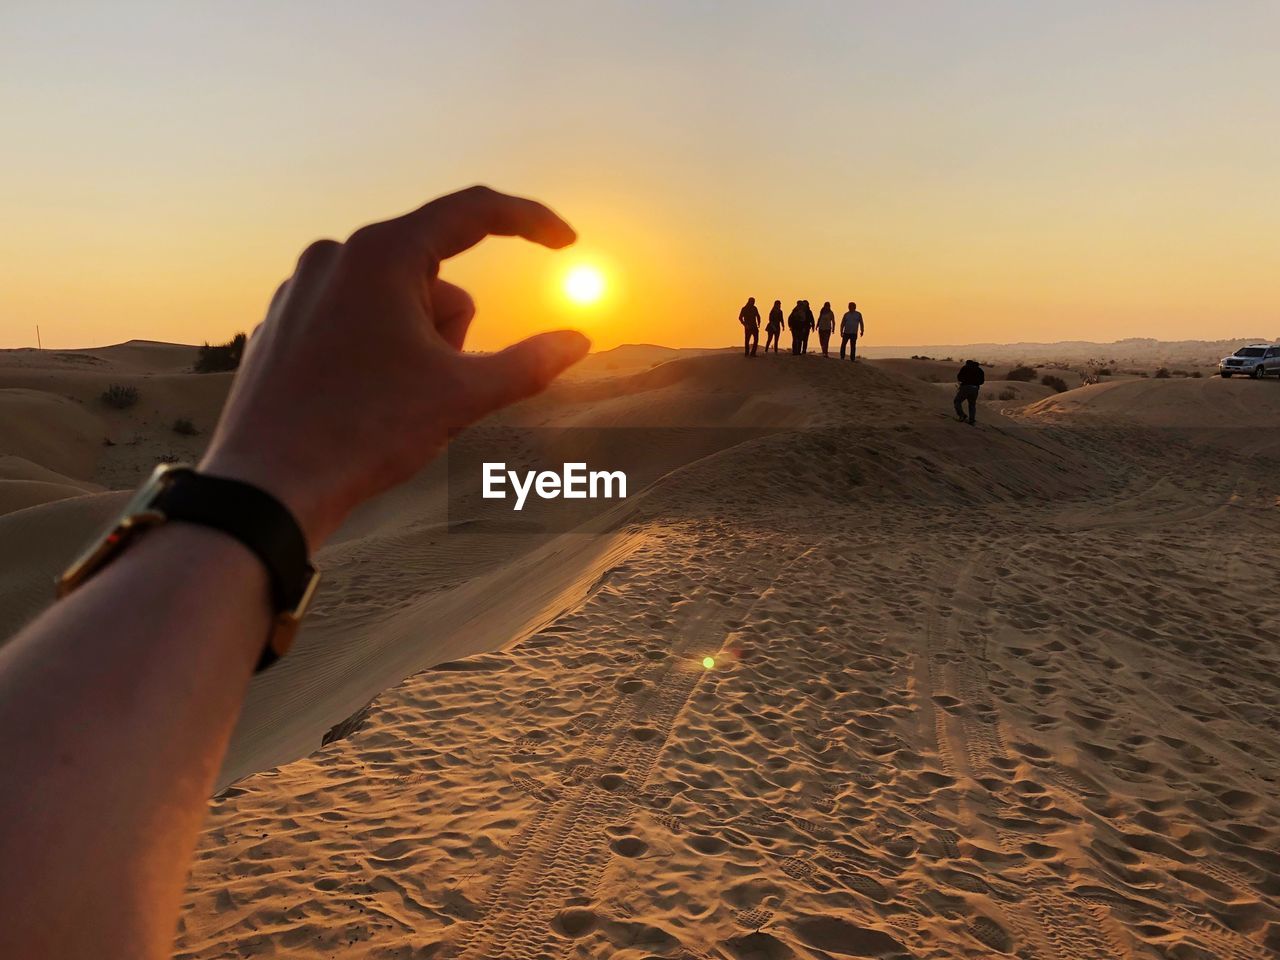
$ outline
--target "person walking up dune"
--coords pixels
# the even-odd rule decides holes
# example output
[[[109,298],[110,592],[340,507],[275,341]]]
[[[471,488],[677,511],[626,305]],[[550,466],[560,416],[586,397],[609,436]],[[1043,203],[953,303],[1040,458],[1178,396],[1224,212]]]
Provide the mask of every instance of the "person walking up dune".
[[[740,311],[739,320],[744,329],[744,355],[750,357],[755,356],[758,344],[758,336],[761,319],[759,311],[755,304],[754,297],[749,297],[747,302]]]
[[[766,354],[771,344],[773,348],[773,352],[777,353],[780,334],[784,321],[783,311],[779,300],[776,300],[770,311],[766,328]]]
[[[849,349],[849,357],[851,361],[856,361],[857,338],[864,332],[864,327],[862,315],[857,309],[855,302],[849,302],[849,309],[842,318],[840,330],[841,338],[840,358],[844,360],[846,345]]]
[[[834,313],[829,301],[826,301],[820,311],[817,322],[817,327],[821,349],[824,357],[829,357],[829,345],[835,322]]]
[[[958,387],[953,401],[957,420],[965,423],[966,417],[961,403],[967,403],[968,410],[967,421],[972,426],[976,421],[976,403],[980,389],[985,381],[985,374],[980,364],[973,360],[966,360],[957,375]]]
[[[815,325],[815,317],[808,300],[802,300],[805,319],[801,344],[801,353],[806,354],[811,333]]]

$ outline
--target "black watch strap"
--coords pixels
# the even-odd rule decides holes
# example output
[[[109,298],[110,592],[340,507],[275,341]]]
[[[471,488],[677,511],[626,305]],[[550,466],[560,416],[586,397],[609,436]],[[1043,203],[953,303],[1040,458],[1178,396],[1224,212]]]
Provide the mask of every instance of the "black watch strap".
[[[309,597],[317,575],[309,560],[306,540],[293,514],[275,497],[252,485],[241,481],[199,473],[189,468],[179,468],[169,471],[166,484],[150,505],[171,521],[188,522],[219,530],[235,538],[260,558],[268,573],[273,607],[278,617],[296,620]],[[293,631],[273,631],[273,639],[265,647],[256,670],[263,670],[285,653]]]

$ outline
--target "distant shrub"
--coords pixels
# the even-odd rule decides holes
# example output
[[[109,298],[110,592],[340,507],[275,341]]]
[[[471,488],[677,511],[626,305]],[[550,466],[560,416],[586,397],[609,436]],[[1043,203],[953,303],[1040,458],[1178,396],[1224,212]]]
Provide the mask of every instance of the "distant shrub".
[[[1155,372],[1155,379],[1170,379],[1171,374],[1168,368],[1162,367]]]
[[[1057,392],[1063,392],[1069,389],[1068,384],[1061,378],[1057,376],[1047,374],[1041,377],[1040,382],[1044,385],[1052,388]]]
[[[101,401],[108,406],[117,409],[126,409],[135,405],[139,399],[138,390],[133,386],[117,384],[111,384],[100,396]]]
[[[1002,401],[1010,401],[1017,398],[1017,391],[1012,388],[1007,388],[998,393],[998,399]]]
[[[172,428],[175,433],[185,436],[195,436],[198,432],[191,420],[184,418],[178,418],[173,423]]]
[[[1034,380],[1036,376],[1036,370],[1023,364],[1012,369],[1005,378],[1012,381],[1025,382],[1030,382]]]
[[[1198,379],[1203,377],[1202,371],[1197,370],[1190,373],[1190,377],[1193,378]]]
[[[211,345],[207,342],[200,347],[194,369],[197,373],[219,372],[236,370],[240,364],[247,339],[245,333],[237,333],[229,342],[219,345]]]
[[[1098,369],[1097,374],[1099,376],[1111,376],[1112,372],[1111,368],[1107,367],[1103,367]]]

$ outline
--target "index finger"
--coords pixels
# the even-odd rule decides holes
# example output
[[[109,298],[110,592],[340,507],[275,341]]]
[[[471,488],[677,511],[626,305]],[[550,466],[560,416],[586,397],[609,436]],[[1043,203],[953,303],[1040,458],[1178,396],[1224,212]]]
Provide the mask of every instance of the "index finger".
[[[428,256],[437,262],[450,258],[474,246],[487,236],[518,236],[555,250],[575,242],[576,234],[569,224],[547,207],[536,201],[504,194],[484,186],[474,186],[434,200],[391,223],[403,228],[405,238],[416,254]]]

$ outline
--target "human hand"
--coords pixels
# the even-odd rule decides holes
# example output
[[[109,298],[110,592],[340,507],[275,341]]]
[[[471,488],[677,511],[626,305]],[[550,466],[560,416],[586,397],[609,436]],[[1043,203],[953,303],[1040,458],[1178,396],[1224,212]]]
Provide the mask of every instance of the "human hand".
[[[438,278],[439,264],[491,235],[519,236],[551,248],[565,247],[576,239],[571,227],[542,204],[475,187],[437,199],[402,217],[360,228],[345,242],[316,241],[302,253],[293,276],[278,289],[265,319],[252,338],[200,470],[250,482],[277,496],[296,515],[314,551],[360,502],[407,479],[443,449],[450,433],[506,405],[537,393],[588,351],[589,341],[576,331],[561,331],[533,336],[493,355],[468,356],[460,352],[475,308],[467,292]]]

